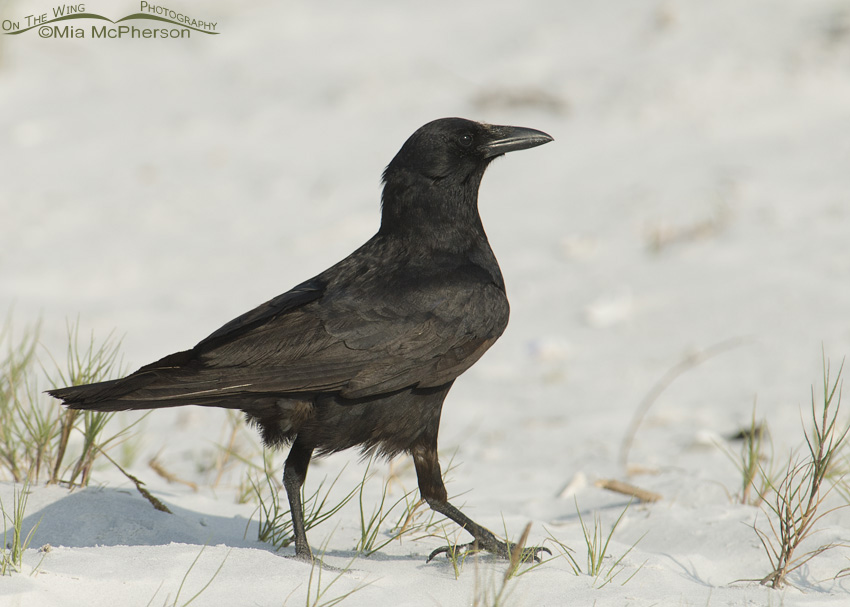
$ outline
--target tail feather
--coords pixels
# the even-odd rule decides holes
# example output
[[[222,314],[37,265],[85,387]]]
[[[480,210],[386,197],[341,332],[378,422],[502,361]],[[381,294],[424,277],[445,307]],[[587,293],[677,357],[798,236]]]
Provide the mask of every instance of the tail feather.
[[[192,405],[239,409],[247,408],[260,410],[271,406],[278,401],[277,397],[264,398],[252,393],[246,401],[243,394],[225,391],[208,390],[204,391],[190,390],[178,383],[163,382],[157,373],[140,371],[125,378],[84,385],[60,388],[46,391],[52,396],[63,401],[64,405],[70,409],[112,412],[112,411],[153,409]]]
[[[107,411],[154,408],[173,405],[169,403],[157,404],[151,401],[146,402],[125,397],[149,383],[150,379],[132,375],[126,378],[84,385],[65,387],[46,391],[53,397],[62,400],[65,405],[72,409]]]
[[[202,404],[189,398],[179,398],[186,391],[166,380],[166,387],[157,391],[155,395],[145,389],[153,386],[166,374],[179,370],[179,366],[191,361],[191,351],[174,353],[144,367],[124,378],[83,385],[60,388],[46,391],[52,396],[63,401],[64,405],[71,409],[106,411],[164,408],[192,404]]]
[[[156,362],[141,368],[125,378],[84,385],[60,388],[49,390],[48,394],[62,401],[67,408],[80,410],[111,411],[166,408],[189,405],[241,409],[261,415],[281,399],[299,401],[298,393],[291,390],[274,390],[277,374],[274,369],[261,369],[248,372],[238,367],[219,369],[210,369],[189,351],[169,355]]]
[[[132,394],[122,397],[108,396],[111,387],[102,385],[113,382],[103,382],[99,384],[93,384],[49,390],[48,394],[63,401],[64,405],[70,409],[99,411],[108,412],[130,410],[140,410],[166,408],[189,405],[209,406],[227,408],[242,408],[243,404],[233,399],[200,399],[196,397],[175,397],[164,399],[134,398]],[[123,380],[114,380],[118,382]]]

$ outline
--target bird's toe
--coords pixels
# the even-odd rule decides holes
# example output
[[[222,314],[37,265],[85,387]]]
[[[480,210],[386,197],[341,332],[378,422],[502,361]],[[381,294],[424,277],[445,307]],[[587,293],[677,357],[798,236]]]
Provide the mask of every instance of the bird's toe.
[[[441,554],[445,554],[447,559],[452,560],[459,558],[465,558],[467,555],[481,551],[476,541],[466,544],[448,545],[438,548],[431,552],[426,562],[429,562]]]
[[[476,541],[467,544],[449,545],[440,547],[431,552],[426,562],[429,562],[441,554],[445,554],[447,559],[452,560],[459,558],[464,558],[470,554],[485,551],[504,559],[511,560],[513,557],[511,552],[515,549],[515,545],[510,545],[506,543],[497,541],[491,545],[482,546]],[[519,556],[519,562],[541,562],[541,554],[544,553],[551,555],[551,551],[544,546],[535,546],[533,547],[527,547],[522,549]]]

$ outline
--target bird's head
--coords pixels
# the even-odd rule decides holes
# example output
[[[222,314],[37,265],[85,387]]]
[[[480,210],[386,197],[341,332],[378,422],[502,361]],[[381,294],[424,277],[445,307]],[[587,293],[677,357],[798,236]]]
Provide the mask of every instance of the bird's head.
[[[552,141],[552,137],[540,131],[521,127],[490,125],[459,118],[442,118],[428,123],[421,127],[408,139],[388,166],[384,174],[385,182],[398,173],[407,173],[435,181],[447,180],[453,184],[466,183],[471,178],[482,175],[488,164],[496,157],[508,152],[530,148]]]
[[[548,134],[530,128],[484,124],[460,118],[442,118],[428,123],[418,129],[405,143],[387,167],[383,176],[384,181],[382,231],[406,231],[429,225],[439,229],[441,225],[480,225],[477,207],[478,189],[485,170],[493,159],[508,152],[539,146],[553,140]]]

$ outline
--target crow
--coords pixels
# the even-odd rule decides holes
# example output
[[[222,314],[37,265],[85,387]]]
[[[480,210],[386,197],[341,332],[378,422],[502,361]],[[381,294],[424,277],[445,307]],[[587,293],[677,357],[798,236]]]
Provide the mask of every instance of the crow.
[[[296,558],[313,560],[306,536],[300,492],[311,458],[359,446],[363,452],[391,457],[404,452],[413,456],[421,496],[433,510],[453,520],[475,538],[469,546],[509,559],[511,547],[449,503],[438,460],[437,443],[442,405],[456,378],[472,366],[502,334],[508,322],[509,306],[501,271],[487,239],[478,211],[478,190],[485,171],[492,160],[508,152],[535,147],[554,140],[548,134],[529,128],[490,125],[457,118],[442,118],[421,126],[405,143],[384,171],[380,229],[370,240],[334,266],[222,326],[191,349],[168,355],[121,379],[48,391],[71,409],[113,411],[195,405],[242,410],[269,448],[291,445],[282,476],[291,509]],[[541,548],[528,548],[523,557],[535,559]],[[428,560],[450,548],[435,549]]]

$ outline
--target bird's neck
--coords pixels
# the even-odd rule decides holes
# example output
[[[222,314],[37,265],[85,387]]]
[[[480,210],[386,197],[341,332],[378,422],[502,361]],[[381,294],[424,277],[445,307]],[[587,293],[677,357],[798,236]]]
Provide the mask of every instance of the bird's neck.
[[[478,210],[478,182],[452,185],[439,182],[419,183],[389,183],[385,185],[382,201],[382,221],[379,233],[386,237],[402,239],[427,249],[445,251],[466,251],[472,248],[489,247]]]

